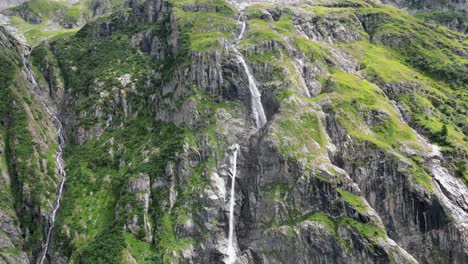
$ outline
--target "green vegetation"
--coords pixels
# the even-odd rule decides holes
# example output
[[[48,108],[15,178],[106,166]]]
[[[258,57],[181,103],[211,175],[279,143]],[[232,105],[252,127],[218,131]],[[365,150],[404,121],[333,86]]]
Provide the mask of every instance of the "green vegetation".
[[[325,86],[326,93],[312,100],[318,103],[325,98],[330,99],[340,122],[352,136],[362,141],[371,143],[374,147],[394,153],[400,157],[412,160],[400,151],[404,144],[416,150],[422,150],[412,128],[402,121],[397,109],[379,88],[368,82],[351,75],[337,71],[335,57],[321,42],[307,40],[288,25],[289,15],[288,9],[273,21],[266,19],[265,10],[273,13],[277,11],[272,5],[259,4],[250,6],[247,11],[249,19],[248,30],[242,42],[242,47],[257,46],[266,41],[276,42],[280,48],[285,40],[284,35],[288,36],[294,46],[308,57],[311,63],[317,64],[333,73],[332,78],[319,77],[320,82]],[[398,100],[413,110],[415,115],[410,124],[418,128],[430,129],[428,133],[432,141],[442,146],[446,152],[466,145],[466,138],[461,131],[466,119],[464,107],[458,107],[456,111],[452,106],[464,105],[463,101],[452,95],[464,93],[432,79],[427,74],[437,77],[436,70],[427,71],[406,60],[411,56],[403,54],[403,49],[394,51],[382,45],[376,45],[365,42],[356,42],[351,44],[335,45],[360,59],[361,67],[367,79],[385,87],[382,83],[407,83],[403,85],[417,85],[422,88],[421,95],[413,91],[406,94],[404,88]],[[295,69],[290,67],[291,60],[281,48],[274,50],[266,50],[260,53],[248,53],[248,60],[255,65],[267,65],[271,69],[265,77],[261,72],[255,75],[257,80],[267,87],[274,87],[277,99],[282,103],[282,114],[275,122],[279,126],[273,125],[284,154],[300,159],[317,156],[306,154],[308,149],[313,149],[315,154],[320,153],[317,149],[323,149],[325,142],[319,133],[307,138],[304,129],[309,130],[304,126],[323,127],[312,120],[305,121],[293,111],[299,105],[304,109],[303,99],[296,97],[300,83]],[[454,57],[446,49],[453,51],[464,49],[459,41],[449,41],[457,36],[446,32],[442,29],[421,25],[419,21],[391,7],[370,8],[366,3],[360,8],[343,8],[311,7],[304,4],[301,11],[314,16],[323,17],[327,16],[341,18],[340,23],[347,21],[346,27],[352,26],[353,20],[362,15],[379,17],[377,24],[368,27],[365,33],[356,28],[364,38],[368,33],[374,42],[388,45],[380,32],[390,24],[406,24],[416,25],[423,30],[434,29],[433,36],[438,42],[430,46],[440,56],[456,62],[464,63],[462,57]],[[411,172],[416,182],[431,191],[430,177],[426,172],[413,169],[421,164],[412,164]],[[433,105],[442,100],[450,103],[444,107],[453,121],[449,122]],[[429,119],[432,123],[427,122],[423,126],[419,115],[427,115],[429,105],[436,118]],[[409,100],[420,99],[424,105],[412,104]],[[418,46],[414,51],[422,54],[423,50]],[[442,124],[446,125],[446,133],[441,132]],[[319,161],[309,158],[307,164]],[[279,82],[283,83],[279,89],[274,86]],[[435,42],[425,36],[424,41]],[[423,74],[410,67],[417,67]],[[310,138],[319,143],[315,146]],[[455,121],[462,126],[456,128]],[[436,62],[427,62],[429,66]],[[282,29],[289,33],[283,34]],[[458,84],[453,81],[452,86]]]
[[[215,24],[213,19],[220,21],[221,15],[210,17],[209,13],[198,16],[188,13],[178,18],[181,26],[180,44],[177,56],[173,56],[172,47],[167,47],[164,60],[159,60],[128,44],[131,37],[138,32],[145,31],[162,38],[168,36],[166,29],[167,19],[150,25],[122,23],[122,16],[130,15],[126,9],[117,13],[97,19],[95,24],[112,22],[115,27],[111,35],[103,34],[94,31],[93,25],[87,25],[76,35],[60,39],[51,44],[54,48],[56,57],[64,71],[64,81],[69,93],[78,98],[74,103],[72,111],[90,113],[77,120],[76,127],[90,132],[85,142],[78,144],[69,143],[66,154],[68,176],[67,189],[57,226],[61,227],[53,240],[60,241],[74,261],[79,258],[78,252],[85,252],[79,261],[119,263],[129,258],[145,263],[176,261],[178,251],[186,249],[196,242],[191,238],[177,237],[175,231],[202,208],[197,198],[208,182],[206,173],[215,167],[215,160],[209,157],[201,162],[183,185],[177,185],[178,203],[169,210],[167,203],[169,192],[167,186],[155,187],[151,192],[153,202],[148,213],[156,243],[143,242],[146,230],[141,229],[134,235],[121,231],[111,232],[105,239],[115,241],[113,250],[108,253],[104,244],[98,241],[104,233],[114,229],[136,216],[140,224],[143,220],[143,209],[135,194],[127,190],[127,183],[137,175],[146,173],[153,183],[165,176],[165,166],[174,160],[177,152],[182,149],[182,144],[187,143],[190,147],[197,148],[197,138],[189,129],[155,121],[150,113],[151,105],[149,97],[159,93],[161,84],[172,79],[173,73],[179,65],[183,65],[188,61],[187,53],[196,45],[193,41],[204,28],[215,30],[222,24]],[[214,115],[217,108],[238,108],[236,103],[212,103],[218,99],[188,86],[189,97],[199,106],[208,126],[199,129],[209,136],[210,144],[216,145],[220,140]],[[111,96],[117,92],[124,95],[128,105],[133,107],[132,111],[135,115],[127,116],[123,107],[114,105]],[[104,133],[95,137],[92,131],[97,126],[105,126]],[[156,68],[162,72],[161,77],[148,78]],[[122,84],[119,79],[123,76],[130,76],[130,84]],[[104,117],[97,117],[91,109],[99,107]],[[106,123],[105,116],[112,116],[112,123]],[[131,209],[123,209],[126,204],[131,205]],[[38,58],[45,57],[38,51]],[[120,212],[116,217],[115,208]]]
[[[302,108],[302,114],[298,115],[294,115],[296,108],[290,105],[284,111],[284,115],[276,121],[278,127],[275,129],[276,137],[279,141],[280,145],[280,150],[283,154],[297,158],[305,158],[308,164],[316,164],[321,161],[317,160],[318,156],[326,152],[325,146],[327,143],[326,133],[319,117],[313,108]],[[291,114],[287,114],[288,111]]]
[[[46,0],[30,0],[21,5],[15,7],[8,10],[12,24],[19,29],[19,32],[23,34],[30,45],[34,46],[45,40],[53,38],[60,35],[74,33],[79,30],[79,25],[91,17],[90,11],[88,6],[89,0],[80,0],[72,5],[70,1],[64,0],[58,0],[54,1]]]
[[[466,110],[468,106],[466,102],[466,90],[455,87],[456,89],[450,87],[444,83],[436,80],[413,69],[398,60],[399,55],[382,46],[377,46],[365,43],[355,43],[346,48],[360,59],[361,67],[366,74],[366,78],[382,87],[394,87],[398,93],[388,91],[403,107],[407,115],[411,116],[409,123],[432,141],[439,145],[443,151],[452,155],[465,155],[468,142],[466,135],[468,131],[468,120]],[[462,162],[456,160],[451,164],[458,171],[458,175],[463,178],[464,172]],[[389,131],[388,127],[381,127],[382,132]],[[428,178],[424,176],[419,178]]]
[[[202,10],[205,8],[211,10],[215,10],[219,12],[228,12],[228,13],[232,12],[232,8],[226,1],[222,0],[168,0],[168,2],[172,4],[176,7],[182,8],[186,6],[194,6],[198,7]]]
[[[171,258],[170,256],[170,252],[186,249],[193,244],[193,238],[187,238],[177,239],[174,232],[174,225],[172,220],[172,216],[169,214],[165,214],[162,216],[161,223],[162,225],[159,232],[159,240],[160,238],[159,244],[163,251],[168,253],[168,255],[164,256],[163,259]]]
[[[56,48],[61,50],[56,54],[60,61],[67,62],[64,66],[66,70],[64,77],[66,86],[76,93],[86,91],[99,76],[99,81],[103,81],[110,85],[119,85],[118,77],[129,73],[134,79],[140,79],[142,84],[151,64],[149,56],[142,54],[139,50],[128,45],[128,35],[124,33],[122,34],[115,33],[112,37],[103,39],[91,39],[87,42],[83,42],[83,36],[73,36],[67,41],[61,41],[55,44]]]
[[[280,202],[284,200],[285,196],[286,195],[289,188],[289,187],[288,183],[276,182],[275,182],[265,188],[265,192],[269,200],[270,199],[271,200]]]
[[[417,12],[415,16],[429,22],[434,21],[440,23],[447,23],[458,20],[459,21],[463,23],[463,22],[467,23],[467,19],[466,14],[465,14],[461,12],[445,11],[436,11],[432,12]]]
[[[312,100],[317,101],[327,98],[333,99],[330,102],[332,108],[337,115],[337,119],[350,135],[359,140],[371,143],[376,147],[386,151],[391,151],[404,159],[405,155],[400,150],[401,145],[408,145],[417,150],[421,148],[413,131],[406,123],[399,119],[398,114],[392,104],[386,97],[381,90],[377,87],[353,75],[340,72],[336,72],[329,81],[327,92]],[[415,170],[419,166],[413,163],[413,167],[409,172],[413,174],[415,182],[429,190],[431,190],[430,176],[422,170]]]
[[[39,84],[43,87],[49,87],[49,93],[56,94],[60,88],[63,88],[63,81],[61,75],[61,71],[59,67],[58,63],[51,51],[49,45],[44,42],[32,50],[30,57],[31,64],[35,67],[36,72],[36,76],[39,81]]]
[[[368,16],[379,17],[381,19],[372,32],[370,32],[373,42],[385,45],[395,51],[404,62],[438,80],[441,80],[455,87],[464,87],[468,81],[468,74],[467,59],[459,54],[463,54],[467,48],[462,37],[439,26],[423,23],[419,20],[409,15],[391,8],[387,7],[376,9],[364,9],[360,11]],[[391,39],[398,40],[392,42]]]
[[[124,247],[124,235],[121,227],[128,217],[132,217],[133,212],[128,211],[115,218],[115,209],[118,203],[132,202],[127,193],[126,184],[131,176],[143,173],[148,175],[153,179],[163,176],[165,164],[169,161],[174,159],[176,151],[180,150],[183,139],[183,131],[173,125],[156,122],[142,117],[128,123],[122,128],[111,130],[105,133],[95,140],[91,140],[82,145],[71,145],[67,147],[66,156],[68,177],[67,182],[67,191],[64,197],[60,216],[56,224],[62,228],[57,241],[69,241],[69,249],[75,252],[83,250],[87,255],[86,261],[90,263],[105,263],[114,262],[116,257],[121,258],[120,252]],[[104,240],[113,241],[113,250],[109,250]],[[67,232],[80,234],[71,238],[66,236]],[[125,162],[125,167],[118,166],[120,162]]]
[[[373,222],[363,223],[348,217],[343,216],[337,217],[333,217],[327,214],[320,212],[314,212],[303,215],[298,218],[284,224],[289,225],[295,225],[301,222],[307,221],[311,221],[318,222],[325,226],[334,236],[337,240],[346,245],[347,241],[342,237],[338,231],[340,227],[350,228],[358,233],[363,237],[371,241],[386,237],[386,233],[384,229],[380,226]]]
[[[373,85],[353,75],[340,72],[335,72],[329,82],[329,93],[325,93],[314,100],[318,100],[322,97],[333,98],[332,105],[338,116],[339,121],[351,135],[359,139],[372,142],[381,149],[397,148],[402,144],[408,144],[416,149],[420,149],[413,132],[409,126],[398,118],[398,114],[393,106],[380,89]],[[366,125],[369,118],[373,118],[371,127]]]
[[[323,47],[321,43],[311,41],[301,36],[295,36],[294,38],[294,42],[295,46],[309,58],[312,60],[317,61],[322,61],[325,59],[331,60],[331,56],[328,50]]]
[[[15,61],[8,57],[2,54],[1,56],[0,54],[0,86],[4,89],[8,88],[12,83],[15,77],[15,75],[18,70],[18,66],[17,66]]]
[[[126,110],[123,105],[117,108],[111,98],[118,96],[124,96],[127,104],[141,107],[145,106],[143,97],[152,91],[144,88],[148,80],[158,84],[159,79],[147,79],[152,69],[162,67],[165,62],[153,60],[152,57],[129,45],[129,36],[132,32],[136,32],[139,28],[129,27],[124,30],[116,32],[111,36],[103,38],[88,36],[91,29],[87,26],[76,35],[58,40],[52,44],[56,51],[55,55],[60,64],[63,71],[63,77],[65,86],[76,99],[74,111],[89,111],[93,106],[101,108],[104,113],[112,114],[114,123],[120,123],[126,119]],[[98,122],[104,122],[92,114],[80,120],[79,126],[88,129]],[[128,78],[128,83],[122,84],[121,78]],[[159,25],[155,25],[153,29],[157,32]],[[139,87],[138,92],[131,87]],[[42,63],[49,60],[45,58]],[[53,66],[53,63],[48,65]]]
[[[140,240],[130,233],[126,232],[124,234],[126,246],[126,250],[127,254],[132,255],[130,256],[138,262],[136,263],[145,264],[153,264],[157,259],[157,255],[153,251],[151,244]],[[123,258],[125,263],[125,252]]]
[[[61,8],[61,5],[59,1],[41,0],[32,0],[13,8],[11,10],[25,12],[29,12],[40,18],[46,18],[50,17]]]
[[[221,47],[222,40],[227,41],[236,38],[236,32],[240,25],[236,21],[234,18],[234,12],[230,9],[226,8],[218,12],[186,12],[178,8],[174,8],[173,10],[177,16],[179,26],[182,30],[182,33],[186,35],[189,41],[188,49],[196,51],[205,51],[222,48]]]
[[[56,183],[58,179],[55,170],[55,163],[53,159],[55,134],[48,128],[50,125],[42,104],[37,98],[32,95],[29,89],[29,83],[21,72],[23,65],[18,50],[10,47],[19,47],[18,43],[8,34],[4,34],[0,42],[0,137],[2,141],[0,145],[4,146],[2,153],[2,170],[6,170],[10,178],[11,187],[6,188],[11,194],[1,192],[2,201],[6,203],[4,207],[10,206],[15,209],[18,220],[25,232],[24,247],[31,252],[37,244],[43,237],[43,229],[39,221],[33,220],[40,218],[39,211],[47,213],[50,209],[50,204],[54,197]],[[35,127],[46,127],[40,131],[36,131]]]
[[[409,173],[412,175],[415,182],[427,190],[433,190],[433,187],[431,181],[431,176],[420,166],[424,166],[421,164],[412,162],[412,166],[409,170]]]
[[[258,44],[264,41],[268,41],[272,40],[281,41],[281,36],[275,31],[271,28],[269,23],[266,21],[258,19],[251,19],[247,22],[249,22],[248,27],[248,31],[245,37],[241,42],[243,45],[243,43],[247,43]]]
[[[223,0],[170,0],[171,12],[155,22],[146,24],[137,22],[130,8],[97,18],[74,35],[74,30],[49,30],[48,24],[32,25],[18,18],[12,18],[34,45],[46,38],[56,38],[33,48],[31,59],[42,84],[50,85],[54,93],[63,84],[66,90],[66,114],[77,118],[68,120],[66,157],[68,180],[53,239],[75,263],[126,263],[133,259],[140,263],[177,263],[181,251],[196,245],[210,235],[203,224],[195,222],[206,203],[205,191],[210,183],[210,174],[218,168],[226,152],[227,138],[232,139],[230,124],[234,118],[242,126],[247,107],[235,95],[226,100],[223,93],[231,93],[229,80],[237,81],[238,76],[228,77],[215,94],[188,81],[190,59],[199,56],[204,64],[213,55],[226,56],[225,49],[238,35],[241,26],[233,9]],[[436,27],[424,26],[416,19],[389,8],[369,8],[370,4],[359,1],[337,1],[346,5],[334,8],[303,6],[294,10],[289,6],[253,5],[247,9],[248,22],[246,35],[239,45],[264,93],[268,110],[277,111],[262,136],[284,156],[303,162],[305,170],[302,178],[313,177],[333,187],[344,202],[363,213],[368,210],[363,198],[337,187],[339,173],[331,167],[318,169],[320,165],[330,165],[330,148],[322,112],[335,116],[340,124],[357,144],[386,152],[388,159],[400,159],[409,162],[407,172],[414,181],[428,191],[432,190],[431,177],[424,171],[421,157],[407,154],[406,149],[423,151],[413,130],[401,117],[392,100],[397,101],[410,117],[410,124],[427,135],[445,151],[454,154],[466,152],[466,76],[466,58],[460,55],[466,51],[466,43],[457,35]],[[39,204],[46,212],[57,178],[54,157],[57,145],[50,142],[40,143],[31,126],[33,120],[45,120],[36,102],[22,90],[24,85],[17,75],[21,62],[19,56],[0,51],[0,95],[1,137],[6,143],[5,165],[15,178],[15,194],[24,186],[31,188],[31,201],[22,201],[23,197],[14,197],[17,204]],[[344,216],[335,217],[319,212],[306,214],[290,208],[291,219],[282,225],[294,226],[303,221],[319,221],[341,242],[345,243],[341,229],[351,230],[372,243],[387,235],[377,222],[366,223]],[[296,11],[315,17],[320,25],[333,21],[335,27],[350,26],[360,42],[337,44],[309,40],[299,34],[292,22]],[[189,101],[196,131],[157,120],[161,113],[166,115]],[[151,193],[149,211],[145,212],[138,192],[129,192],[129,184],[140,175],[149,176]],[[275,182],[261,190],[265,198],[274,203],[284,203],[291,185],[283,182]],[[39,217],[26,210],[20,220],[30,231],[29,246],[43,238],[42,228],[30,221]],[[53,5],[34,6],[41,1],[33,0],[28,8],[46,21],[56,10]],[[63,10],[68,22],[75,23],[87,14],[78,4]],[[303,74],[307,81],[315,77],[318,96],[307,98],[301,91]],[[340,51],[358,59],[362,78],[345,72],[349,66]],[[201,235],[194,238],[180,236],[181,226],[189,222]],[[170,168],[188,155],[189,164],[183,164],[184,176],[174,176]],[[452,164],[456,173],[468,180],[464,163],[454,159]],[[134,219],[140,227],[136,232],[121,228]],[[361,29],[362,15],[378,24]],[[270,8],[273,20],[269,21],[262,10]],[[302,59],[307,67],[297,69],[296,59]],[[138,45],[162,48],[153,53]],[[168,201],[173,188],[178,199]],[[387,35],[399,40],[397,44],[388,42]],[[231,55],[220,58],[224,62],[233,62]],[[223,71],[238,72],[223,64]],[[140,228],[146,220],[152,228]],[[346,7],[357,2],[360,8]],[[113,9],[123,2],[113,1]],[[356,168],[367,161],[356,161]],[[401,85],[391,91],[392,84]],[[70,35],[55,36],[70,31]],[[370,35],[372,43],[365,42]]]
[[[43,41],[51,39],[61,35],[71,34],[77,32],[79,29],[79,27],[72,28],[70,29],[58,28],[58,30],[56,26],[51,26],[47,24],[43,23],[35,25],[30,24],[19,17],[10,17],[10,21],[15,27],[19,28],[19,30],[25,37],[29,45],[34,46],[38,44]]]
[[[82,255],[79,259],[80,263],[84,263],[89,264],[94,263],[98,264],[115,263],[122,263],[122,251],[125,245],[124,232],[121,227],[121,225],[116,224],[104,230],[103,230],[98,239],[93,240],[83,251]]]
[[[362,197],[357,196],[352,193],[341,189],[342,188],[336,188],[337,191],[346,202],[347,203],[352,206],[356,208],[358,211],[359,212],[364,212],[368,209],[366,205],[364,204],[363,199]]]

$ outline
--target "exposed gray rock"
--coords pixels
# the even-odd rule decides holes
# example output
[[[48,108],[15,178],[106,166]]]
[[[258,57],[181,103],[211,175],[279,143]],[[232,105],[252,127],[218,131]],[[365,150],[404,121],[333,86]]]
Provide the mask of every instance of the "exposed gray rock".
[[[150,203],[151,189],[150,177],[146,174],[139,174],[129,181],[127,186],[129,193],[134,196],[130,202],[125,205],[123,209],[127,212],[134,212],[134,214],[128,217],[128,220],[125,226],[126,229],[138,237],[143,237],[144,241],[151,242],[152,240],[152,227],[148,213]]]
[[[330,13],[323,16],[312,14],[308,16],[297,16],[293,18],[293,24],[310,39],[314,41],[323,41],[333,43],[348,43],[358,41],[365,40],[369,37],[363,34],[362,26],[357,16],[352,13],[348,15],[344,15],[343,12],[337,12],[336,14]]]
[[[8,8],[22,4],[22,3],[28,1],[26,0],[5,0],[0,3],[0,10],[6,9]]]
[[[390,153],[385,153],[367,144],[358,144],[350,140],[343,128],[339,126],[334,114],[327,111],[327,130],[338,151],[334,158],[334,163],[347,171],[352,178],[359,186],[370,205],[375,208],[386,227],[389,237],[395,240],[404,248],[422,262],[437,263],[448,258],[453,259],[454,263],[463,263],[468,256],[463,246],[466,235],[466,228],[456,227],[459,225],[451,222],[452,214],[458,211],[444,210],[444,197],[436,196],[432,193],[417,186],[412,181],[408,170],[412,165]]]
[[[140,83],[133,74],[123,72],[109,78],[93,78],[83,93],[61,87],[57,93],[52,87],[50,66],[42,70],[48,87],[42,87],[35,95],[51,101],[62,99],[67,107],[63,111],[69,136],[78,147],[91,140],[110,147],[104,151],[112,168],[123,174],[116,185],[115,220],[125,215],[119,227],[151,249],[156,259],[163,254],[167,263],[227,263],[230,207],[230,197],[235,198],[233,242],[238,264],[275,263],[461,263],[467,262],[467,231],[468,191],[463,183],[454,177],[443,156],[418,134],[416,141],[420,148],[404,143],[386,148],[356,137],[339,122],[338,114],[352,114],[334,107],[337,84],[330,77],[337,72],[370,79],[362,70],[357,57],[343,47],[351,43],[368,40],[376,25],[385,20],[384,16],[359,16],[347,9],[326,14],[292,11],[293,34],[239,46],[240,55],[232,50],[233,39],[218,38],[219,48],[208,50],[187,50],[187,36],[171,3],[155,0],[125,1],[122,6],[133,9],[99,18],[78,34],[85,39],[111,39],[118,32],[136,27],[124,40],[142,56],[155,62],[156,67],[138,73],[146,78]],[[123,160],[124,144],[114,142],[114,137],[102,142],[103,134],[124,128],[127,121],[138,120],[141,109],[156,122],[164,121],[178,125],[185,135],[170,161],[157,161],[159,169],[155,173],[124,171],[124,168],[144,167],[164,146],[164,141],[152,151],[143,150],[140,165],[131,159]],[[371,133],[369,127],[383,125],[396,115],[401,124],[411,119],[410,111],[398,113],[398,94],[421,92],[423,87],[409,83],[378,83],[378,98],[385,107],[357,113],[362,119],[360,130]],[[31,235],[15,224],[16,214],[2,209],[0,213],[0,249],[13,250],[23,243],[21,235]],[[68,231],[65,222],[61,235],[71,244],[52,244],[52,263],[66,263],[79,259],[88,248],[76,253],[72,240],[76,237],[88,241],[86,236]],[[249,80],[244,67],[238,62],[237,56],[250,57],[245,63],[261,93],[261,105],[265,110],[268,122],[261,128],[256,128],[250,105]],[[184,12],[209,12],[225,10],[225,5],[210,5],[203,2],[179,5]],[[262,22],[276,23],[286,7],[270,7],[255,14]],[[240,144],[233,197],[230,193],[233,149],[232,144]],[[295,36],[317,45],[317,54],[305,54],[294,41]],[[142,256],[132,255],[130,242],[125,240],[121,254],[124,262],[137,263]],[[100,15],[112,11],[112,1],[92,1],[93,12]],[[415,180],[414,163],[432,178],[428,187]],[[8,253],[1,256],[14,262],[29,261],[22,250],[18,257]],[[1,183],[10,186],[10,176],[0,163]],[[374,41],[395,47],[400,40],[381,37]],[[69,73],[79,70],[81,65],[62,66],[62,72]],[[355,5],[331,1],[324,4],[338,8]],[[77,111],[75,103],[83,99],[90,99],[89,104]],[[273,54],[270,61],[255,60],[255,56]],[[32,191],[32,185],[25,185],[23,189],[26,199]],[[0,156],[6,151],[0,134]],[[145,126],[144,134],[156,133]],[[79,124],[84,120],[92,120],[85,125]],[[160,235],[167,231],[169,238]],[[38,257],[27,256],[33,261]]]

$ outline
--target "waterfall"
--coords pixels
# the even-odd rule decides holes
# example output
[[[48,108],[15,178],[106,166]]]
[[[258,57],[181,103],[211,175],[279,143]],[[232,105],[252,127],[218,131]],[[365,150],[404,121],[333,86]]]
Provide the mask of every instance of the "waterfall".
[[[41,264],[45,263],[44,262],[49,248],[52,231],[54,226],[57,213],[60,206],[61,199],[63,195],[64,187],[66,179],[66,173],[64,168],[65,164],[63,157],[63,149],[65,142],[63,134],[63,127],[61,123],[57,117],[49,109],[45,103],[46,109],[50,116],[54,119],[54,123],[55,123],[58,129],[58,147],[56,157],[56,162],[60,176],[62,177],[56,198],[55,205],[51,214],[50,219],[49,227],[47,232],[46,239],[42,256],[39,262]]]
[[[261,95],[255,83],[255,80],[248,67],[243,56],[239,51],[235,45],[234,47],[234,51],[236,55],[238,60],[243,67],[248,77],[249,87],[251,98],[252,109],[257,128],[261,128],[265,125],[267,121],[262,104],[261,99]],[[241,40],[244,34],[246,26],[246,22],[242,22],[242,29],[237,39],[236,43]]]
[[[61,197],[62,199],[66,179],[65,164],[63,157],[63,150],[65,142],[64,135],[64,131],[63,126],[56,114],[53,113],[46,100],[39,93],[39,97],[43,104],[48,115],[52,118],[53,122],[57,129],[58,139],[58,146],[56,156],[56,163],[59,174],[61,177],[61,181],[57,193],[54,206],[50,216],[49,223],[49,227],[47,231],[45,243],[43,247],[43,252],[38,262],[39,264],[43,264],[44,262],[49,248],[52,231],[54,226],[57,213],[60,207]],[[32,83],[34,90],[39,91],[38,85],[32,72],[29,67],[29,64],[25,56],[23,56],[23,62],[26,73],[29,80]]]
[[[244,22],[242,22],[242,28],[240,33],[237,39],[237,42],[241,40],[242,39],[245,32],[246,27],[246,23]],[[242,16],[239,16],[239,20],[240,18]]]
[[[261,101],[261,96],[255,83],[254,77],[252,76],[242,55],[236,50],[238,54],[238,59],[239,61],[242,65],[248,77],[249,87],[251,98],[252,109],[257,128],[262,128],[266,123],[267,122],[263,107]]]
[[[235,144],[231,147],[233,152],[229,159],[230,167],[228,173],[231,177],[231,190],[230,195],[229,218],[229,226],[228,243],[227,252],[228,258],[226,264],[230,264],[234,263],[235,259],[237,258],[235,249],[233,245],[234,225],[234,218],[235,196],[235,182],[237,166],[237,155],[239,148],[240,148],[238,144]]]
[[[251,96],[252,111],[257,128],[261,128],[265,125],[267,121],[261,101],[261,95],[255,83],[255,80],[248,67],[243,56],[237,48],[237,44],[243,37],[246,27],[246,23],[242,21],[242,26],[241,31],[233,46],[233,50],[236,55],[237,59],[245,71],[248,77],[249,89]],[[226,264],[230,264],[234,263],[237,257],[234,245],[234,220],[235,198],[235,185],[237,161],[237,157],[240,146],[236,143],[230,147],[232,153],[229,157],[229,166],[228,173],[231,178],[231,186],[229,208],[229,227],[227,252],[227,258],[224,260]],[[238,18],[241,19],[242,13]]]

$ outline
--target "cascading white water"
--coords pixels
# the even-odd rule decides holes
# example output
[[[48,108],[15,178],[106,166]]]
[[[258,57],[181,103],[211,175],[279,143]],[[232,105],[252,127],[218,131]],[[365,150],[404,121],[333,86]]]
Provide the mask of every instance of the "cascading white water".
[[[40,97],[46,110],[49,115],[53,120],[53,122],[57,129],[58,139],[58,144],[56,156],[56,161],[58,172],[61,177],[61,181],[58,190],[54,206],[50,216],[49,228],[48,228],[46,236],[46,240],[43,248],[43,252],[38,262],[39,264],[43,264],[45,260],[49,248],[52,231],[54,226],[57,213],[60,207],[61,197],[62,199],[66,179],[65,164],[63,157],[63,148],[65,143],[63,126],[56,114],[53,113],[46,101],[42,96],[38,96]],[[36,91],[39,91],[39,88],[34,76],[29,68],[29,64],[26,59],[26,57],[23,57],[23,63],[28,78]]]
[[[237,39],[237,42],[241,40],[242,39],[245,32],[246,27],[246,23],[244,22],[242,22],[242,26],[241,31]],[[242,16],[239,16],[239,20],[240,18]]]
[[[60,206],[61,199],[63,195],[63,192],[66,179],[66,173],[64,169],[65,163],[63,159],[63,149],[65,141],[63,134],[63,127],[61,123],[58,118],[54,115],[52,113],[45,103],[47,111],[54,120],[54,122],[58,128],[58,147],[56,157],[56,161],[59,173],[62,178],[59,186],[58,193],[56,198],[55,205],[51,214],[49,228],[47,232],[46,241],[44,247],[43,253],[39,262],[40,264],[44,263],[48,250],[53,227],[55,223],[56,215]]]
[[[235,45],[234,47],[234,51],[236,54],[238,60],[243,67],[248,77],[249,87],[251,98],[252,109],[257,128],[261,128],[265,125],[267,121],[261,101],[261,96],[255,83],[255,80],[248,67],[243,56],[239,51]],[[242,22],[242,29],[237,39],[237,42],[241,40],[244,34],[246,26],[246,22]]]
[[[230,264],[234,263],[237,257],[234,245],[234,220],[235,198],[235,185],[237,161],[237,155],[240,148],[238,144],[234,144],[231,148],[233,153],[229,157],[229,168],[228,173],[231,178],[231,185],[229,209],[229,227],[227,252],[227,257],[225,260],[225,264]],[[252,110],[257,128],[261,128],[265,125],[267,121],[261,101],[261,96],[255,83],[255,80],[248,67],[243,56],[238,50],[236,45],[243,37],[246,27],[246,23],[242,21],[242,29],[233,47],[233,48],[238,60],[242,65],[248,77],[250,95],[251,93]],[[241,16],[239,16],[240,21]]]
[[[238,59],[239,61],[242,65],[248,77],[250,94],[251,94],[251,99],[252,109],[257,128],[261,128],[265,125],[267,121],[261,101],[261,96],[256,86],[254,78],[250,72],[244,59],[242,55],[236,50],[238,54]]]
[[[226,263],[229,264],[234,263],[237,257],[235,249],[233,245],[234,227],[234,218],[235,196],[235,181],[237,170],[237,155],[239,148],[239,144],[235,144],[231,147],[233,152],[230,156],[229,161],[230,165],[228,173],[231,177],[231,190],[230,195],[229,218],[229,227],[228,242],[227,253],[228,257]]]

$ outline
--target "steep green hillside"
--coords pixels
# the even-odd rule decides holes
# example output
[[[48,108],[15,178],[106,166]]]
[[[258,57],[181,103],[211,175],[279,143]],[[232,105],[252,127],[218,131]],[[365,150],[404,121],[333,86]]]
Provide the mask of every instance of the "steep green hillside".
[[[468,13],[466,3],[462,1],[443,1],[427,0],[405,1],[383,0],[382,2],[386,4],[390,4],[407,10],[412,13],[417,17],[420,18],[429,23],[435,23],[443,25],[455,31],[458,31],[464,33],[468,33]]]
[[[79,28],[86,20],[90,18],[88,5],[88,1],[79,1],[71,6],[70,1],[62,0],[53,1],[45,0],[31,0],[19,5],[2,11],[2,13],[8,15],[10,19],[10,23],[18,29],[20,33],[24,35],[30,45],[36,45],[42,41],[64,33],[71,33],[76,32]]]
[[[2,185],[1,194],[2,204],[0,209],[3,229],[1,233],[2,240],[6,241],[2,246],[1,256],[3,260],[18,263],[23,259],[27,259],[24,252],[31,256],[35,256],[40,249],[44,234],[43,229],[44,218],[51,212],[56,185],[59,180],[55,165],[56,137],[52,122],[44,106],[33,89],[29,81],[18,42],[2,28],[0,28],[0,73],[0,156],[1,160],[0,171]]]

